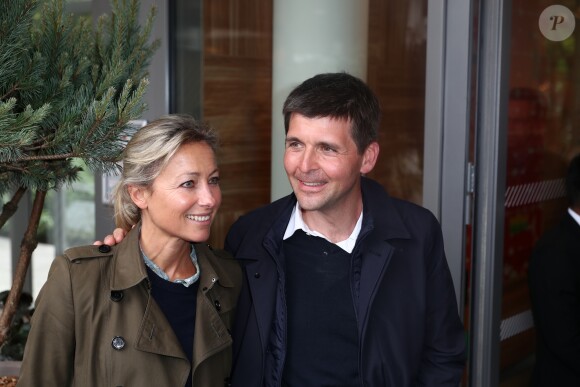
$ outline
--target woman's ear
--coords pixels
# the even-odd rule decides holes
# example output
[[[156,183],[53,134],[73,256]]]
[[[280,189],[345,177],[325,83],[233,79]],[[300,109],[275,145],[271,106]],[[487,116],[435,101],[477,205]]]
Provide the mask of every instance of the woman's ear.
[[[141,209],[147,208],[147,204],[148,192],[146,188],[141,186],[133,185],[128,185],[127,189],[130,196],[135,205]]]
[[[360,171],[363,174],[370,172],[374,167],[377,161],[379,153],[379,144],[376,142],[372,142],[366,149],[363,154],[363,159]]]

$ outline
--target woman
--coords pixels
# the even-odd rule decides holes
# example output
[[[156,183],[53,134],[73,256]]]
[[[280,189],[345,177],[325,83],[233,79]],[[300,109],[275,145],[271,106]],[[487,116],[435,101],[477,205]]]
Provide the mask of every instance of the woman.
[[[209,238],[211,224],[222,200],[216,158],[217,136],[213,130],[188,116],[172,115],[160,118],[139,130],[128,143],[123,155],[123,173],[113,195],[117,227],[130,230],[126,238],[117,246],[93,245],[69,249],[52,263],[47,281],[39,295],[26,348],[18,386],[172,386],[227,386],[231,363],[231,342],[230,331],[241,282],[241,271],[236,261],[224,252],[213,250],[203,242]]]

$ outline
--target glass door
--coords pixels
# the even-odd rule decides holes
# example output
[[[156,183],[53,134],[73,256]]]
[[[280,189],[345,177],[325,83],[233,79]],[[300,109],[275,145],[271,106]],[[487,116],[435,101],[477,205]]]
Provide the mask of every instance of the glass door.
[[[574,13],[579,9],[580,1],[562,1],[557,6],[545,0],[482,1],[481,9],[477,83],[477,110],[475,124],[475,202],[470,297],[470,386],[499,385],[503,387],[529,386],[535,358],[535,330],[530,305],[528,282],[528,267],[531,252],[541,235],[557,223],[566,211],[563,180],[568,163],[579,151],[580,129],[577,122],[580,91],[577,77],[580,55]]]

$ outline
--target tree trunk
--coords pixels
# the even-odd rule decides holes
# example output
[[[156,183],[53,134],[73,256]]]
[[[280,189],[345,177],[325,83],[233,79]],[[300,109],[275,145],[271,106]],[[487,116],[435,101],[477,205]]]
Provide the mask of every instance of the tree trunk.
[[[26,187],[21,186],[15,193],[10,201],[3,206],[2,212],[0,215],[0,230],[11,216],[12,217],[18,208],[18,204],[27,189]]]
[[[14,278],[13,283],[5,303],[4,308],[0,317],[0,347],[5,343],[8,337],[10,327],[14,316],[17,309],[27,272],[30,265],[31,257],[38,244],[37,231],[47,191],[37,191],[34,200],[31,214],[30,214],[28,226],[21,243],[20,253]]]

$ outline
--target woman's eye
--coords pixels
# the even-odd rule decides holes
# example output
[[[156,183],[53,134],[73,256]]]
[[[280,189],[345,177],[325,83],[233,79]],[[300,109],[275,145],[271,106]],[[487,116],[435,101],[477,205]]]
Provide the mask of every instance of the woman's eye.
[[[190,180],[190,181],[185,182],[180,185],[185,188],[190,188],[195,186],[195,183],[194,182]]]
[[[220,181],[220,177],[218,176],[210,178],[209,183],[213,185],[218,185]]]

